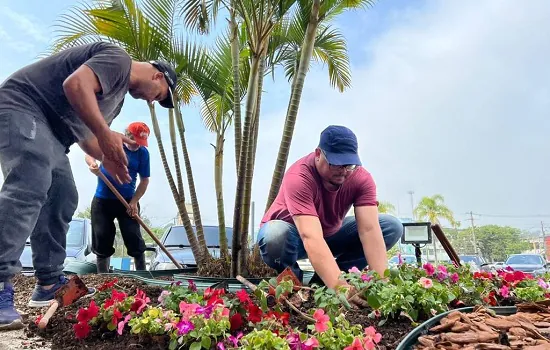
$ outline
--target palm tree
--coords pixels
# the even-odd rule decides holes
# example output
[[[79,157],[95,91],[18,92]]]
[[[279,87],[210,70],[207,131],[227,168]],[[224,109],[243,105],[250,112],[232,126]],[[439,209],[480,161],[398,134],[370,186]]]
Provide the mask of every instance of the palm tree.
[[[115,43],[124,48],[134,60],[146,61],[163,57],[173,63],[179,76],[177,89],[175,115],[170,110],[170,135],[174,152],[177,186],[172,175],[165,153],[154,105],[148,102],[154,132],[167,178],[186,231],[194,255],[199,265],[205,264],[207,250],[202,228],[199,208],[192,175],[192,171],[185,143],[183,121],[180,108],[181,103],[187,102],[195,92],[195,83],[208,84],[207,73],[201,70],[207,58],[206,52],[198,47],[186,43],[175,35],[175,25],[180,4],[179,0],[141,0],[142,9],[135,0],[94,1],[94,6],[84,5],[80,8],[74,6],[68,13],[61,16],[57,25],[60,35],[51,48],[55,52],[71,46],[103,40]],[[185,205],[185,197],[177,147],[175,130],[176,126],[179,132],[190,189],[194,220],[198,232],[195,236]],[[201,80],[195,81],[199,76]]]
[[[385,201],[380,201],[378,205],[378,212],[380,213],[395,214],[396,210],[394,205],[392,203]]]
[[[231,42],[227,36],[223,36],[217,40],[215,48],[211,51],[209,56],[213,65],[212,69],[217,72],[215,82],[217,85],[217,91],[212,91],[211,89],[199,90],[199,93],[203,99],[201,110],[201,114],[203,122],[208,130],[216,134],[216,142],[213,146],[215,152],[214,163],[214,174],[217,203],[218,220],[221,256],[225,259],[229,258],[224,209],[223,190],[223,158],[225,137],[225,133],[232,121],[233,93],[232,52]],[[244,56],[239,65],[241,71],[239,75],[241,79],[248,77],[249,71],[248,59]],[[246,92],[242,87],[237,96],[240,102],[244,96]],[[243,80],[239,85],[241,87],[246,86]]]
[[[286,166],[298,110],[305,79],[313,53],[314,45],[317,33],[317,28],[325,22],[329,22],[336,17],[347,10],[361,8],[374,4],[374,0],[298,0],[297,2],[302,19],[308,18],[307,26],[301,49],[300,59],[297,63],[296,72],[296,76],[293,81],[291,94],[284,126],[283,135],[281,141],[266,207],[266,211],[270,207],[278,192]]]
[[[414,213],[415,217],[420,220],[426,220],[434,224],[440,224],[440,219],[444,219],[448,221],[451,225],[456,226],[457,224],[452,211],[444,204],[444,198],[441,194],[437,194],[430,197],[423,197],[415,208]],[[434,237],[433,247],[434,245],[434,258],[437,263],[436,243],[436,239]]]

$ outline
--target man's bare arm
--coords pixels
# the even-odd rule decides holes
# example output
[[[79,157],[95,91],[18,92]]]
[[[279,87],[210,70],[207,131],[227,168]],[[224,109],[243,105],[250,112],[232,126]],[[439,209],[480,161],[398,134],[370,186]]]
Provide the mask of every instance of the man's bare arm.
[[[103,153],[100,148],[98,142],[97,138],[95,136],[91,136],[91,137],[85,140],[78,143],[80,148],[88,155],[98,160],[104,159],[103,158]]]
[[[149,184],[149,177],[145,178],[140,178],[140,180],[135,193],[131,201],[137,203],[142,197],[144,195]]]
[[[379,222],[378,209],[376,206],[361,206],[354,208],[357,225],[359,235],[368,264],[370,269],[375,271],[382,276],[387,268],[388,266],[386,248]]]
[[[319,220],[316,216],[298,215],[293,217],[295,223],[313,268],[328,288],[334,288],[344,283],[339,278],[341,273],[333,255],[323,237],[323,231]]]
[[[64,81],[63,86],[64,92],[70,104],[90,130],[97,136],[109,133],[110,129],[103,117],[97,102],[96,94],[102,91],[99,81],[92,69],[85,65],[82,65],[77,69]]]

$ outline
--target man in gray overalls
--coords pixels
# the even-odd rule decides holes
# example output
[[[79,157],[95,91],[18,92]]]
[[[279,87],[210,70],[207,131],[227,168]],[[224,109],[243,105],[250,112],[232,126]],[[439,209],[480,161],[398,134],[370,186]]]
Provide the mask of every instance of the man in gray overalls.
[[[100,160],[113,179],[120,183],[127,183],[131,180],[127,167],[128,163],[122,143],[133,144],[132,140],[119,133],[110,130],[110,124],[121,110],[127,91],[134,98],[159,102],[163,107],[173,108],[172,94],[176,85],[176,73],[170,65],[162,61],[136,62],[119,46],[103,42],[99,42],[70,48],[22,68],[6,79],[0,86],[0,159],[4,180],[0,193],[0,330],[23,328],[21,318],[14,307],[14,290],[10,279],[21,271],[20,257],[29,234],[33,255],[33,264],[38,281],[28,306],[37,307],[48,306],[56,291],[68,282],[63,273],[68,226],[77,207],[78,195],[67,154],[70,146],[77,143],[86,154]]]

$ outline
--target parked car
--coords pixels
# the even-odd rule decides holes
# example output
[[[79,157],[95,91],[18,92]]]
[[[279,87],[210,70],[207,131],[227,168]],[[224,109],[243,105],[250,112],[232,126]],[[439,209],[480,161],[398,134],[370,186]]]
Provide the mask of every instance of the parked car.
[[[489,271],[490,267],[486,260],[483,257],[475,255],[460,255],[459,258],[462,264],[468,264],[472,266],[472,271]]]
[[[538,254],[514,254],[509,256],[505,263],[506,266],[510,267],[515,270],[520,271],[527,273],[531,273],[536,275],[545,273],[548,269],[550,264],[548,264],[542,255]]]
[[[187,236],[186,231],[183,225],[174,225],[167,229],[160,240],[161,242],[180,264],[184,267],[192,267],[197,265],[195,258],[193,255]],[[147,250],[153,252],[153,256],[150,265],[150,270],[165,270],[177,268],[160,248],[156,246],[148,246]],[[208,250],[213,257],[220,257],[219,226],[203,226],[204,234]],[[229,248],[231,247],[232,237],[232,227],[226,227],[226,232]],[[196,229],[193,225],[193,229],[196,233]]]
[[[417,263],[416,256],[414,255],[406,255],[402,254],[401,257],[402,261],[406,264],[416,265]],[[388,260],[388,264],[390,268],[396,267],[398,265],[399,261],[399,257],[400,256],[396,255],[394,256]],[[422,256],[421,255],[421,260],[422,264],[428,263],[427,262],[426,257]]]
[[[66,258],[64,264],[65,265],[72,261],[80,261],[95,262],[96,261],[96,257],[91,248],[92,246],[92,236],[91,223],[89,219],[79,218],[73,218],[69,225],[66,241]],[[20,259],[23,269],[23,274],[30,275],[34,273],[34,268],[32,264],[32,251],[29,237],[26,242],[26,244]]]

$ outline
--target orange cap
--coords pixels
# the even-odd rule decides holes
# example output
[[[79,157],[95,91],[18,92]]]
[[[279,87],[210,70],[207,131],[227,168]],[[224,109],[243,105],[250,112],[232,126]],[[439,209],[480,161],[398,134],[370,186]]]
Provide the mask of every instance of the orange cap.
[[[150,134],[150,130],[149,128],[145,123],[141,122],[133,122],[128,126],[128,130],[133,136],[136,143],[141,146],[148,146],[148,142],[147,140]]]

